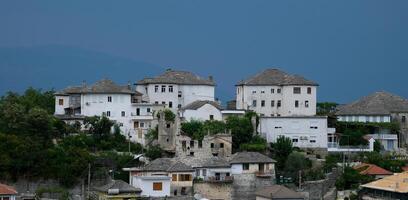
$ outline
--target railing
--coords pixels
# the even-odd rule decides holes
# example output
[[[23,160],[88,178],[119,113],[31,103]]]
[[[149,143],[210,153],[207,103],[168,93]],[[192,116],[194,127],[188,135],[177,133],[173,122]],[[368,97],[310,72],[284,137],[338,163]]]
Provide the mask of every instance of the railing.
[[[271,171],[257,171],[256,173],[255,171],[255,175],[258,177],[271,177],[273,175]]]
[[[211,177],[206,177],[204,180],[204,181],[212,183],[229,183],[233,182],[233,176],[215,176]]]

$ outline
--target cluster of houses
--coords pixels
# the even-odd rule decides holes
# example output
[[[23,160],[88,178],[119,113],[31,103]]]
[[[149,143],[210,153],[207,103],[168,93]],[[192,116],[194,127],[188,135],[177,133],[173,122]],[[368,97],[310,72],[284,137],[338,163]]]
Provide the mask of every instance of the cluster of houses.
[[[254,122],[255,130],[270,143],[276,141],[278,137],[284,136],[290,138],[294,146],[319,152],[370,151],[374,150],[374,140],[379,141],[386,151],[395,151],[407,144],[408,136],[408,100],[398,96],[384,92],[378,92],[346,105],[341,105],[336,113],[337,121],[372,123],[377,122],[389,123],[398,122],[400,130],[396,134],[385,128],[379,128],[371,133],[367,133],[368,147],[343,147],[338,144],[342,133],[337,133],[335,128],[328,126],[328,116],[316,116],[317,92],[318,84],[301,76],[289,74],[278,69],[267,69],[245,80],[239,81],[236,85],[236,98],[225,107],[215,98],[215,82],[212,76],[206,78],[200,77],[190,72],[169,70],[153,78],[146,78],[135,83],[122,86],[106,79],[99,81],[92,85],[84,84],[67,88],[55,94],[55,115],[69,123],[83,122],[86,116],[105,116],[119,125],[122,133],[131,141],[147,145],[146,135],[150,129],[158,127],[158,145],[173,156],[169,158],[160,158],[152,161],[141,167],[125,168],[129,173],[129,184],[137,190],[130,190],[139,196],[154,197],[195,197],[199,199],[283,199],[276,196],[286,197],[286,199],[305,199],[295,191],[275,185],[275,161],[265,155],[254,152],[238,152],[232,155],[232,136],[227,132],[204,136],[204,140],[196,141],[181,132],[181,123],[196,120],[225,120],[230,116],[242,116],[249,111],[255,111],[260,118],[258,127]],[[166,120],[163,110],[170,109],[176,116],[174,121]],[[126,188],[125,184],[117,183],[115,184]]]

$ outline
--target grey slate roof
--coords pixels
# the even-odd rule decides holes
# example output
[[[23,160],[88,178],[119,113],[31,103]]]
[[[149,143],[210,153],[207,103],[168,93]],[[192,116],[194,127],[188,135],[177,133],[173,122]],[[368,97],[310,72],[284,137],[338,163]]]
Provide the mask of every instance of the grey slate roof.
[[[255,195],[258,196],[274,200],[275,199],[280,199],[303,200],[304,198],[301,194],[286,187],[281,185],[271,185],[273,186],[268,186],[260,189],[255,192]]]
[[[275,163],[276,161],[270,158],[269,157],[257,152],[237,152],[236,154],[232,155],[232,159],[230,161],[231,164],[250,163]]]
[[[408,112],[408,100],[396,95],[392,94],[382,91],[376,92],[368,96],[366,96],[356,101],[346,105],[339,106],[336,115],[388,115],[392,112]]]
[[[230,166],[229,162],[224,159],[219,157],[214,156],[208,159],[207,160],[203,165],[202,167],[209,168],[219,168],[230,167]]]
[[[194,74],[190,72],[184,71],[179,71],[167,70],[162,74],[153,78],[144,78],[136,83],[141,85],[148,84],[171,84],[190,85],[205,85],[214,86],[215,82],[211,78],[207,79],[205,79]]]
[[[93,93],[97,93],[95,94],[102,93],[114,93],[133,94],[137,94],[142,95],[139,92],[131,90],[128,86],[124,86],[118,85],[111,80],[107,79],[103,79],[90,86],[85,85],[81,86],[76,86],[68,87],[59,92],[56,93],[56,95],[80,94]]]
[[[107,193],[109,189],[119,189],[119,193],[139,193],[143,191],[139,188],[136,188],[121,180],[112,180],[111,182],[105,185],[99,187],[95,187],[95,190]]]
[[[143,168],[143,171],[160,171],[175,172],[194,171],[193,168],[179,161],[174,160],[176,159],[166,158],[159,158],[154,160]]]
[[[278,69],[267,69],[245,80],[243,80],[237,83],[237,87],[239,85],[250,85],[254,86],[259,85],[274,85],[278,86],[295,85],[303,85],[318,86],[318,84],[313,81],[305,79],[304,77],[297,75],[292,75]]]
[[[196,110],[200,108],[206,104],[209,104],[215,107],[219,110],[222,110],[221,104],[220,106],[217,102],[205,100],[198,100],[193,102],[189,104],[188,104],[181,108],[181,110]]]

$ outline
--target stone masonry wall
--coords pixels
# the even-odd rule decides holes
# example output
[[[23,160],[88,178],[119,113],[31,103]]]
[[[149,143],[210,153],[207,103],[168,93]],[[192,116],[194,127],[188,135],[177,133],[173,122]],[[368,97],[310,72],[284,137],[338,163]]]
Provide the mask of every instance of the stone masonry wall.
[[[195,183],[194,186],[194,193],[199,194],[204,198],[215,200],[214,199],[230,200],[232,199],[232,195],[233,185],[230,183]]]

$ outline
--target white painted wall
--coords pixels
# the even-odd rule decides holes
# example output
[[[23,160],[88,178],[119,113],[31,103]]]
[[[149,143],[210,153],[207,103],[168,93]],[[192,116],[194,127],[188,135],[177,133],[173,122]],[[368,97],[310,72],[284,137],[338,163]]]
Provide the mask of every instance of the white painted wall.
[[[327,117],[260,117],[260,124],[258,130],[263,137],[265,137],[268,143],[275,142],[279,136],[283,136],[291,138],[294,146],[302,148],[327,148],[327,134],[333,132],[332,128],[327,127]]]
[[[65,110],[64,109],[69,107],[69,96],[57,95],[55,97],[55,114],[60,115],[61,115],[65,114]],[[63,101],[63,105],[59,105],[59,100],[62,99]]]
[[[214,86],[202,85],[187,85],[165,84],[148,84],[146,85],[137,85],[136,88],[137,91],[143,93],[145,97],[143,97],[149,99],[149,103],[156,103],[160,104],[165,103],[167,108],[168,107],[176,113],[179,103],[181,107],[193,102],[197,100],[207,100],[214,101],[214,97],[215,91]],[[173,92],[169,92],[169,86],[173,86]],[[158,86],[158,92],[155,91],[155,86]],[[169,107],[169,102],[172,102],[172,108]],[[163,85],[166,91],[162,92],[162,89]],[[178,97],[179,91],[181,92],[181,97]]]
[[[171,178],[166,176],[167,177],[157,176],[159,177],[158,179],[154,179],[153,175],[151,179],[144,179],[139,176],[133,176],[132,186],[140,188],[142,191],[141,195],[143,196],[156,197],[161,197],[170,196],[170,192]],[[162,189],[161,191],[157,191],[153,190],[153,183],[155,182],[161,182],[162,184]]]
[[[339,115],[341,116],[337,116],[338,121],[349,122],[391,122],[391,116],[389,115]]]
[[[185,120],[189,121],[193,120],[197,120],[202,121],[210,120],[210,115],[212,115],[215,117],[212,119],[221,121],[222,119],[222,114],[220,110],[219,110],[214,106],[210,104],[206,104],[196,110],[187,110],[181,111],[181,116],[185,118]]]
[[[261,115],[268,116],[291,116],[295,115],[304,116],[312,116],[316,114],[316,100],[317,86],[300,86],[302,85],[294,86],[247,86],[236,86],[236,93],[237,109],[245,109],[252,110],[256,112]],[[301,87],[301,94],[294,94],[293,89],[295,87]],[[311,94],[307,94],[307,88],[311,88]],[[295,101],[299,101],[299,106],[295,108]],[[279,99],[281,102],[281,107],[277,106]],[[265,101],[265,106],[261,106],[261,101]],[[253,106],[253,100],[256,100],[256,107]],[[274,101],[274,106],[271,105],[271,101]],[[306,105],[306,101],[308,101],[308,108]],[[278,89],[282,90],[278,93]],[[272,94],[272,89],[274,91]]]
[[[231,167],[231,174],[242,174],[243,172],[243,165],[241,164],[232,164]]]

